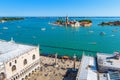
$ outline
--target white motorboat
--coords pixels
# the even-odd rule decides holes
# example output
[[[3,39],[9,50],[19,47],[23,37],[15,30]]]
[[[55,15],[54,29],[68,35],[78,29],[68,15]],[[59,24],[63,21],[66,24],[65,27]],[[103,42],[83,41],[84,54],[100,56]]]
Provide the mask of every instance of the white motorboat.
[[[45,28],[41,28],[42,31],[45,31],[47,29]]]

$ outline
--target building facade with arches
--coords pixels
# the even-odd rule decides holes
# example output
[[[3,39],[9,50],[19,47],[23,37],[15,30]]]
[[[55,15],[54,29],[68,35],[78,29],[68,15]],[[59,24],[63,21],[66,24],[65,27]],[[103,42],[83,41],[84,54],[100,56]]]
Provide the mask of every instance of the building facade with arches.
[[[35,71],[40,68],[40,59],[39,46],[24,45],[24,44],[15,43],[13,40],[9,41],[0,40],[0,80],[23,80],[29,76]]]

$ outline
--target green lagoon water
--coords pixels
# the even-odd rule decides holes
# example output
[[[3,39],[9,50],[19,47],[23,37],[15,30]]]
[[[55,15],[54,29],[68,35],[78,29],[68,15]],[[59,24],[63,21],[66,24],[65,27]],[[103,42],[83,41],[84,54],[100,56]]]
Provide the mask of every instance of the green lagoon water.
[[[40,46],[41,50],[40,52],[44,54],[47,53],[52,54],[57,53],[60,55],[64,55],[73,56],[75,53],[77,56],[81,56],[83,52],[82,50],[87,50],[106,53],[110,54],[114,52],[115,51],[120,51],[120,25],[119,27],[111,26],[101,27],[103,26],[98,26],[99,23],[109,21],[115,21],[120,20],[120,18],[119,17],[111,18],[101,18],[103,17],[95,18],[97,17],[91,18],[69,18],[72,20],[76,19],[77,20],[88,19],[92,20],[93,24],[91,27],[85,27],[87,28],[82,27],[78,28],[65,27],[55,26],[47,23],[52,22],[53,22],[57,20],[57,17],[51,18],[53,17],[41,18],[32,18],[28,17],[24,19],[26,20],[16,21],[11,21],[3,23],[0,23],[0,39],[7,40],[8,42],[11,38],[12,37],[14,38],[15,42],[28,44],[33,45],[43,45],[61,47],[78,49],[81,51],[74,50],[70,50],[57,48],[53,48],[42,46]],[[94,56],[97,53],[93,53],[85,51],[85,54],[92,55]],[[99,34],[100,32],[104,32],[107,34],[103,36],[101,36]],[[118,32],[112,32],[112,30],[116,30],[117,28]],[[41,30],[41,28],[46,28],[46,30]],[[5,29],[6,26],[9,29]],[[97,43],[95,44],[90,44],[92,43]],[[94,32],[91,32],[92,31]]]

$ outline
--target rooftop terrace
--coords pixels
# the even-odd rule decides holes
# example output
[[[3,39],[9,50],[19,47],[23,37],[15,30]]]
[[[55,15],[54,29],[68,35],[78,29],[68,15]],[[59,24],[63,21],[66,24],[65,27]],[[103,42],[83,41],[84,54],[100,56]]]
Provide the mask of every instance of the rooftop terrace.
[[[35,46],[31,46],[20,44],[15,43],[13,40],[9,41],[0,40],[0,63],[2,64],[4,62],[8,61],[8,60],[23,54],[28,51],[33,50],[31,49],[37,48]]]
[[[109,54],[105,54],[97,53],[97,56],[98,64],[102,66],[111,67],[116,68],[120,68],[120,59],[118,59],[120,58],[116,59],[114,54],[109,55],[111,54],[107,55]],[[119,57],[119,56],[118,55],[118,57]]]
[[[96,63],[94,58],[89,56],[85,56],[83,55],[80,67],[79,68],[78,75],[77,76],[77,80],[97,80],[97,76]]]

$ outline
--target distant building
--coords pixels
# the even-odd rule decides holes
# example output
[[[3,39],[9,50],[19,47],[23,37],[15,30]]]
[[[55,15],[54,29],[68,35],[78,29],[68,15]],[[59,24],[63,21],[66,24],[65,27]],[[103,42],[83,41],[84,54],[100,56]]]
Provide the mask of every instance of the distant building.
[[[0,80],[23,80],[33,73],[35,71],[40,68],[39,52],[39,46],[32,46],[15,43],[12,39],[11,41],[6,41],[0,40]]]
[[[69,23],[69,20],[67,15],[66,17],[66,25],[70,24]]]
[[[93,25],[92,24],[91,22],[87,22],[83,21],[84,22],[80,22],[80,26],[88,27]]]
[[[80,27],[80,23],[77,21],[73,21],[75,22],[71,22],[70,21],[69,26],[74,27]]]
[[[7,22],[5,20],[1,20],[0,22],[2,23]]]
[[[78,70],[78,74],[77,75],[76,80],[120,80],[120,53],[118,52],[114,52],[114,54],[109,54],[97,53],[97,59],[96,59],[93,57],[83,55],[82,57],[81,64]]]
[[[109,54],[97,53],[97,60],[99,75],[99,80],[120,80],[120,65],[119,67],[120,63],[120,56],[119,52],[114,52],[114,54]]]
[[[116,52],[115,53],[110,55],[111,54],[107,54],[97,53],[97,61],[99,72],[103,72],[114,71],[120,71],[120,54]]]
[[[120,72],[118,71],[109,71],[106,73],[99,73],[99,79],[97,80],[120,80]]]
[[[120,80],[120,72],[118,71],[113,72],[109,71],[107,75],[108,80]]]
[[[75,21],[69,20],[68,16],[66,16],[65,19],[65,21],[61,19],[57,20],[55,23],[52,24],[55,25],[65,26],[74,27],[78,27],[82,26],[83,27],[87,27],[92,26],[92,21],[90,20],[82,20],[78,21],[74,20]]]
[[[87,56],[83,55],[82,57],[81,64],[79,68],[78,73],[76,79],[77,80],[98,80],[98,78],[96,66],[96,62],[94,57]]]

